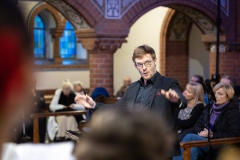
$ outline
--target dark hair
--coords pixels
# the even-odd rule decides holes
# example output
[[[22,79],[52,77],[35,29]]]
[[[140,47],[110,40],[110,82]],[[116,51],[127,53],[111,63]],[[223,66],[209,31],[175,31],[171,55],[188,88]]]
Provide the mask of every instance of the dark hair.
[[[203,76],[199,75],[194,75],[191,77],[196,77],[198,80],[194,82],[200,83],[202,86],[205,93],[206,91],[206,89],[204,80]]]
[[[204,84],[204,80],[202,76],[198,75],[194,75],[191,77],[196,77],[198,80],[194,82],[197,82],[201,84]]]
[[[233,77],[226,75],[227,76],[223,76],[222,79],[228,79],[230,82],[230,84],[234,89],[236,85],[236,79]]]
[[[142,45],[138,47],[134,50],[132,58],[132,59],[134,63],[136,58],[140,58],[146,54],[150,54],[154,60],[155,58],[156,60],[156,55],[154,49],[147,45]]]

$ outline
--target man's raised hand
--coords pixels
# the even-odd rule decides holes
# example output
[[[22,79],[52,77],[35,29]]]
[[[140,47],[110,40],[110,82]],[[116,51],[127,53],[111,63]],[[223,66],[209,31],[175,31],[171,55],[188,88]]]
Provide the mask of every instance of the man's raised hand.
[[[176,91],[175,91],[171,89],[167,90],[169,91],[161,90],[161,94],[165,96],[166,98],[172,102],[177,103],[179,99],[179,96]]]

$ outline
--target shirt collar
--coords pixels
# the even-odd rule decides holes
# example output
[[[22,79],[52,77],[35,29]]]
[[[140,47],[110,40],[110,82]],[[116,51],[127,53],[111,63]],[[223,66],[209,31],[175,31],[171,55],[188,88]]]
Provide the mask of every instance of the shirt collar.
[[[147,81],[146,85],[144,83],[144,79],[142,77],[138,80],[141,86],[145,86],[149,85],[150,84],[154,84],[157,74],[157,71],[152,77],[152,78]]]

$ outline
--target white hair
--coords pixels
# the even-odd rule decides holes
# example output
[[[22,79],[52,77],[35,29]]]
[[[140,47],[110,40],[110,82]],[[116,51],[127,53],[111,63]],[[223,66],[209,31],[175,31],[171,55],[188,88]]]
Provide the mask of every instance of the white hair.
[[[83,85],[81,81],[75,81],[74,80],[73,85],[79,85],[82,89],[83,87]]]
[[[62,90],[64,86],[66,86],[70,87],[71,90],[73,90],[73,86],[69,79],[65,79],[62,83],[61,88]]]

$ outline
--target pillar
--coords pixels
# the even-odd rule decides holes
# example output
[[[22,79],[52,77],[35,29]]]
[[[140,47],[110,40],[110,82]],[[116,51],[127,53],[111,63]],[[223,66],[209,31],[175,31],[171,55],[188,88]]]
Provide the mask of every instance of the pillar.
[[[97,87],[103,87],[107,90],[110,95],[113,95],[113,55],[114,51],[108,51],[104,50],[102,51],[95,50],[87,52],[89,53],[89,61],[90,79],[90,92],[91,92]]]
[[[82,43],[83,47],[88,51],[89,64],[90,78],[90,91],[89,89],[90,94],[97,87],[104,87],[112,97],[113,93],[113,55],[117,49],[121,46],[122,43],[126,41],[125,38],[112,37],[108,37],[100,38],[98,37],[93,29],[89,29],[87,30],[81,30],[75,31],[76,35],[78,38],[78,42]]]
[[[62,62],[62,58],[60,56],[60,39],[62,36],[64,30],[63,29],[59,29],[59,31],[58,29],[54,35],[55,39],[55,45],[54,43],[55,47],[54,45],[55,50],[53,57],[55,63],[57,64],[61,64]]]

